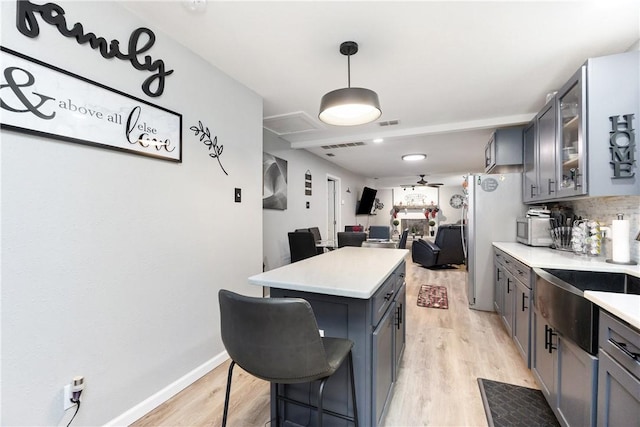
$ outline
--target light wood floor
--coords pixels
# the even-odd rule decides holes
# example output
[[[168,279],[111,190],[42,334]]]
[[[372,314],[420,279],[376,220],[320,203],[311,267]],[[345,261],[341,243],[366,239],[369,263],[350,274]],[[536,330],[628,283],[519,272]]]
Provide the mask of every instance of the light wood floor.
[[[485,378],[534,388],[538,388],[532,375],[519,355],[496,314],[468,309],[465,288],[466,271],[457,269],[441,270],[429,270],[407,261],[407,342],[392,400],[384,422],[384,426],[487,426],[486,419],[476,378]],[[214,370],[135,423],[134,426],[220,426],[228,365],[228,361]],[[269,420],[269,385],[235,367],[229,418],[229,426],[264,426]],[[418,307],[415,302],[421,284],[446,285],[450,305],[448,310]]]

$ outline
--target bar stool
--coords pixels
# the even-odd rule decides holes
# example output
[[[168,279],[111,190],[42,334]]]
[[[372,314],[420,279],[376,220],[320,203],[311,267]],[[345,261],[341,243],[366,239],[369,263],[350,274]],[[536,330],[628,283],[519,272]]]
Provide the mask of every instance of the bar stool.
[[[275,384],[276,425],[280,425],[280,405],[281,401],[317,410],[317,426],[323,426],[323,413],[349,421],[358,427],[356,396],[352,352],[353,343],[350,339],[321,337],[313,310],[308,301],[298,298],[262,298],[245,296],[223,289],[219,293],[222,341],[232,361],[229,367],[222,426],[226,427],[233,369],[236,364],[252,375]],[[323,393],[326,382],[340,367],[348,358],[353,416],[346,415],[323,409]],[[319,380],[317,406],[282,396],[279,390],[281,384],[308,383]]]

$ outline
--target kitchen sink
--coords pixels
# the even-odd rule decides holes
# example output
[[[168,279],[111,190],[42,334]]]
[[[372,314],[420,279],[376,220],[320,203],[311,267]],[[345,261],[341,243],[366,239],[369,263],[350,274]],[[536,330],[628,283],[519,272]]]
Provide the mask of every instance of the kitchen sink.
[[[534,305],[536,309],[549,325],[562,334],[563,338],[570,340],[586,351],[593,355],[597,354],[598,345],[599,307],[584,297],[585,290],[621,293],[635,293],[632,285],[633,281],[628,279],[625,274],[616,273],[534,268],[536,279],[534,291]]]

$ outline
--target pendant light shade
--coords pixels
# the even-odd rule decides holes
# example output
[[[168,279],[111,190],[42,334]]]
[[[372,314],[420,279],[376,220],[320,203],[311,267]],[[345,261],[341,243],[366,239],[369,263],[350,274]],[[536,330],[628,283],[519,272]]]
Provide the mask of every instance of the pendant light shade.
[[[319,119],[328,124],[342,126],[347,126],[363,124],[371,122],[379,118],[382,113],[379,102],[378,95],[373,91],[369,89],[363,88],[350,87],[350,56],[358,52],[358,44],[351,41],[341,43],[340,52],[348,57],[348,87],[331,91],[324,95],[321,100]]]

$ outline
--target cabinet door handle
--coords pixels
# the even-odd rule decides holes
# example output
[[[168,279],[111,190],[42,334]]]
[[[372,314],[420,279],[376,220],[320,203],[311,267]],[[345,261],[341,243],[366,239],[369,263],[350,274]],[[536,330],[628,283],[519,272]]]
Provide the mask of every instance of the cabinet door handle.
[[[510,278],[507,278],[507,293],[510,293],[510,282],[511,282]]]
[[[609,341],[611,341],[613,345],[617,347],[619,349],[626,355],[631,358],[635,360],[639,360],[640,358],[640,354],[638,353],[631,352],[631,351],[627,349],[627,344],[613,340],[612,338],[609,338]]]
[[[556,182],[548,178],[548,193],[550,194],[556,191],[555,190],[553,187],[553,186],[555,183]]]
[[[535,185],[531,185],[530,188],[530,196],[531,198],[535,197],[535,191],[536,187]]]
[[[583,174],[579,173],[579,168],[576,168],[575,171],[574,188],[577,189],[582,186],[580,182],[579,184],[579,179],[582,175]]]
[[[396,310],[396,326],[398,330],[401,328],[401,325],[403,321],[402,317],[402,313],[403,309],[402,305],[399,305]]]
[[[500,281],[500,275],[501,271],[499,267],[497,269],[497,279],[495,280]]]
[[[557,347],[553,345],[553,337],[558,335],[555,332],[554,333],[552,328],[549,328],[549,344],[548,351],[550,354],[554,352],[552,351],[557,349]]]
[[[550,328],[545,323],[545,333],[544,346],[545,350],[548,350],[549,346],[549,336]]]
[[[525,310],[529,308],[530,307],[525,306],[525,299],[528,299],[529,297],[523,293],[522,296],[522,310],[520,311],[524,312]]]

